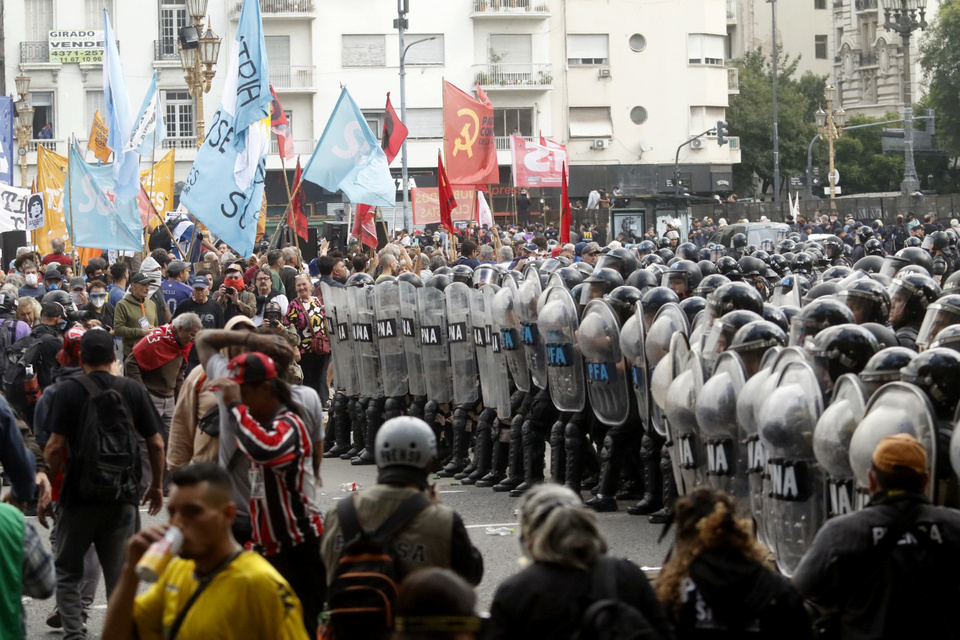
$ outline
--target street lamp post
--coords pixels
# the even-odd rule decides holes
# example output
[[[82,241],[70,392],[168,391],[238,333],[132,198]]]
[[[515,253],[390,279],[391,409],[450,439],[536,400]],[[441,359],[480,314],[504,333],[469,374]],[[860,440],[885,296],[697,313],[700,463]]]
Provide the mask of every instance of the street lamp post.
[[[846,116],[845,111],[840,107],[833,109],[834,97],[836,90],[834,86],[828,84],[825,88],[824,95],[826,102],[826,110],[820,108],[815,114],[819,137],[827,141],[829,149],[829,193],[831,210],[836,210],[835,198],[836,184],[834,143],[841,135]]]
[[[905,161],[904,179],[901,185],[901,194],[910,196],[920,188],[914,160],[913,143],[911,71],[910,38],[913,31],[926,29],[927,24],[925,17],[926,0],[883,0],[884,18],[884,29],[900,34],[902,40],[903,54],[904,149]]]
[[[772,63],[772,98],[773,120],[773,157],[774,165],[773,169],[774,195],[774,202],[779,202],[780,196],[780,181],[778,119],[778,100],[777,96],[778,82],[778,55],[776,9],[776,0],[766,0],[771,4],[772,18],[772,49],[771,53]]]
[[[205,133],[204,126],[203,94],[210,90],[222,39],[213,32],[208,21],[206,31],[203,31],[203,25],[206,15],[208,0],[187,0],[188,10],[194,24],[181,28],[178,48],[185,79],[190,95],[195,98],[197,104],[196,125],[198,147],[202,145]]]
[[[24,75],[15,78],[16,90],[20,98],[15,104],[16,114],[14,124],[16,138],[18,143],[21,169],[21,188],[27,188],[27,146],[32,137],[35,109],[27,102],[31,78]]]

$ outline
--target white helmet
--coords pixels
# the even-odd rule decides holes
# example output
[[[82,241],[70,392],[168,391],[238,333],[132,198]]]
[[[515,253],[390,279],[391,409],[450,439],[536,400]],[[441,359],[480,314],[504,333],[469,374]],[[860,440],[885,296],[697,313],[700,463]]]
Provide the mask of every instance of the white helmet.
[[[406,416],[389,419],[378,430],[375,441],[375,459],[378,469],[405,467],[424,471],[437,454],[436,435],[422,419]]]

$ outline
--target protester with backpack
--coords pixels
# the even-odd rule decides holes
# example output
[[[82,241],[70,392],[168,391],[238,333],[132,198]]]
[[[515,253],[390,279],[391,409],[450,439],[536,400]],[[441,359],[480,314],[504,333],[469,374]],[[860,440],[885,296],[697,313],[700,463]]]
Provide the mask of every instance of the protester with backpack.
[[[628,560],[606,556],[607,544],[598,529],[595,514],[584,506],[579,496],[566,487],[541,483],[525,494],[519,505],[519,524],[522,550],[533,561],[531,565],[501,583],[494,596],[488,638],[494,639],[539,637],[557,639],[588,637],[672,639],[674,635],[664,612],[643,572]],[[596,635],[605,627],[606,635]]]
[[[675,545],[663,566],[657,580],[657,592],[675,626],[678,639],[735,639],[806,640],[812,638],[812,628],[801,598],[789,581],[767,567],[766,560],[768,553],[755,539],[750,521],[736,518],[734,500],[726,493],[700,486],[677,501],[674,510],[676,528]]]
[[[3,392],[8,401],[32,428],[36,397],[29,397],[25,389],[25,382],[29,378],[35,378],[41,391],[53,382],[55,370],[59,367],[57,356],[63,345],[63,332],[68,328],[67,312],[63,304],[49,300],[41,304],[41,313],[40,322],[29,335],[7,347],[3,359]]]
[[[26,336],[31,332],[31,327],[26,323],[17,319],[18,296],[9,292],[3,291],[0,294],[0,353],[5,352],[7,347]]]
[[[44,453],[52,478],[62,469],[65,475],[59,499],[55,553],[58,580],[57,601],[66,640],[85,639],[79,586],[84,572],[84,557],[91,544],[95,546],[102,568],[108,596],[112,591],[123,563],[125,541],[139,529],[140,479],[140,458],[136,435],[144,437],[150,455],[151,481],[143,498],[152,516],[159,512],[163,503],[161,484],[163,465],[163,442],[160,434],[161,422],[144,387],[109,373],[115,365],[114,340],[107,331],[90,329],[80,339],[80,358],[83,374],[63,379],[58,383],[57,400],[52,409],[48,423],[51,434]]]
[[[354,638],[373,639],[388,636],[393,626],[393,605],[396,600],[396,584],[410,572],[426,567],[450,568],[472,585],[478,585],[483,575],[483,558],[471,542],[462,519],[453,509],[440,503],[428,481],[428,474],[433,468],[437,454],[435,435],[425,422],[413,417],[399,417],[386,421],[377,433],[374,449],[378,473],[377,485],[350,495],[325,517],[326,530],[321,547],[329,585],[327,607],[333,637],[342,640]]]

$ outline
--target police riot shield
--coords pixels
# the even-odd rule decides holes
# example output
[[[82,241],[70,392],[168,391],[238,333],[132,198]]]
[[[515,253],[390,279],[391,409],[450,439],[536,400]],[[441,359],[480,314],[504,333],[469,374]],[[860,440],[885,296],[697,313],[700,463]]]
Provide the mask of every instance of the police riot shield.
[[[665,411],[670,386],[675,378],[685,367],[686,358],[689,357],[690,350],[685,334],[677,333],[672,336],[666,352],[671,357],[662,359],[659,364],[652,371],[650,378],[651,397],[653,401],[650,406],[652,426],[657,433],[664,437],[668,436]],[[648,347],[648,363],[650,350]]]
[[[625,362],[620,349],[620,326],[616,315],[606,300],[594,299],[585,308],[577,337],[580,350],[583,356],[588,390],[591,406],[597,419],[609,426],[616,426],[624,424],[628,418],[630,406]]]
[[[645,343],[648,363],[651,368],[655,367],[666,356],[671,344],[672,336],[679,333],[689,337],[689,327],[686,315],[676,302],[663,305],[657,312],[647,334]]]
[[[388,397],[406,396],[408,389],[407,357],[404,349],[400,305],[400,291],[397,280],[390,278],[382,278],[374,287],[374,298],[376,317],[377,344],[380,358],[380,365],[382,376],[383,394]]]
[[[456,282],[447,286],[444,291],[446,304],[448,345],[451,366],[450,370],[453,382],[453,401],[457,404],[467,404],[475,402],[479,396],[479,381],[473,333],[473,323],[470,316],[471,289],[464,283]]]
[[[520,335],[524,351],[526,364],[534,384],[541,389],[547,388],[548,383],[545,346],[539,331],[537,312],[538,299],[541,293],[541,285],[538,273],[528,268],[526,272],[527,276],[518,288],[515,296],[516,308],[520,321],[521,328]]]
[[[451,402],[453,398],[453,387],[447,341],[447,332],[446,311],[444,293],[435,287],[427,286],[417,289],[420,324],[419,329],[423,369],[428,399],[441,404]]]
[[[403,347],[407,363],[408,387],[410,394],[416,397],[427,396],[422,359],[422,351],[419,338],[418,288],[412,284],[402,280],[398,282],[401,318],[401,334]]]
[[[734,497],[739,517],[748,517],[750,513],[750,497],[747,464],[748,457],[745,442],[741,440],[737,418],[737,399],[746,381],[746,372],[739,353],[728,351],[721,354],[717,361],[714,374],[704,384],[696,400],[696,415],[706,457],[706,478],[711,487],[725,491]]]
[[[773,359],[765,359],[760,370],[745,382],[737,398],[737,419],[741,442],[746,452],[746,470],[749,488],[750,506],[756,526],[756,533],[759,541],[771,549],[774,547],[773,537],[768,533],[768,523],[766,507],[766,496],[769,491],[769,478],[766,465],[766,455],[758,430],[756,405],[762,404],[760,391],[774,374]]]
[[[844,374],[836,381],[831,402],[819,419],[813,437],[814,454],[823,471],[826,493],[827,518],[846,514],[862,508],[866,502],[866,494],[857,492],[853,472],[849,460],[850,443],[854,432],[864,414],[866,402],[866,394],[858,377],[854,374]]]
[[[541,293],[538,305],[538,321],[540,332],[546,347],[547,361],[548,388],[553,402],[557,409],[564,412],[579,412],[584,408],[586,395],[582,358],[577,338],[579,326],[577,308],[569,291],[562,287],[549,287]]]
[[[331,358],[334,369],[335,385],[343,390],[344,394],[349,397],[357,397],[359,393],[359,385],[356,362],[352,341],[350,337],[351,326],[347,290],[341,287],[332,287],[326,283],[321,283],[321,292],[323,296],[327,326],[327,333],[331,341]]]
[[[347,287],[346,291],[350,300],[351,325],[351,336],[357,361],[360,396],[371,398],[383,397],[383,390],[376,330],[376,319],[374,301],[374,287],[365,286],[361,287]]]
[[[669,388],[665,408],[669,438],[675,444],[671,455],[675,470],[675,478],[679,495],[687,495],[695,488],[705,483],[706,461],[696,414],[698,391],[703,383],[703,370],[701,360],[692,353],[685,355],[685,363],[680,360],[682,349],[675,352],[671,351],[671,359],[677,358],[672,364],[673,371],[683,369],[674,379]]]
[[[645,432],[652,428],[650,420],[650,378],[646,355],[642,308],[638,301],[634,314],[624,323],[620,336],[620,342],[621,350],[630,368],[632,386],[637,399],[639,415]]]
[[[499,344],[501,356],[506,363],[512,378],[518,389],[523,392],[528,392],[530,388],[530,375],[526,365],[525,357],[520,337],[521,327],[519,317],[516,312],[515,298],[516,288],[509,284],[504,286],[495,294],[493,302],[493,317],[500,329],[500,337]],[[506,279],[503,283],[513,283],[513,279]]]
[[[790,362],[776,377],[775,388],[763,402],[758,421],[760,437],[767,455],[767,464],[771,487],[768,518],[770,520],[778,568],[786,576],[790,577],[825,518],[822,472],[813,452],[813,433],[823,409],[823,401],[816,375],[811,365],[805,362]]]
[[[702,351],[703,342],[706,338],[708,326],[710,322],[710,317],[705,310],[701,310],[694,316],[689,335],[689,342],[693,350]]]
[[[488,284],[473,292],[474,305],[471,309],[475,330],[475,341],[477,350],[478,366],[484,359],[485,365],[480,367],[481,385],[484,406],[495,410],[500,418],[505,420],[510,416],[511,404],[508,367],[501,350],[500,339],[500,326],[495,320],[493,311],[495,297],[500,289],[497,285]]]
[[[867,405],[864,416],[856,428],[850,441],[849,458],[859,489],[867,490],[869,486],[869,475],[874,449],[884,437],[900,433],[907,433],[915,437],[926,448],[928,469],[927,495],[932,501],[935,489],[935,464],[937,459],[936,436],[936,420],[934,411],[927,396],[915,385],[901,382],[889,382],[875,392]]]
[[[791,274],[785,276],[778,281],[774,287],[774,292],[770,300],[771,303],[778,307],[787,305],[799,307],[803,306],[801,299],[802,295],[800,283],[796,275]]]

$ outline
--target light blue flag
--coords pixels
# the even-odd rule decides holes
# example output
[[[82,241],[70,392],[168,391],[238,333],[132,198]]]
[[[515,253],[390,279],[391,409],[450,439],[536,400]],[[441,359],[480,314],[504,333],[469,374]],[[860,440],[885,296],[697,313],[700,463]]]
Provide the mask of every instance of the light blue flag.
[[[125,151],[134,122],[115,37],[107,11],[104,9],[104,40],[103,79],[105,106],[109,131],[107,146],[114,152],[113,175],[116,182],[116,196],[122,200],[134,200],[140,191],[139,156],[134,150]]]
[[[303,178],[332,192],[341,191],[354,203],[392,207],[396,205],[396,183],[390,173],[386,156],[355,102],[344,88],[314,152],[303,172]]]
[[[148,156],[152,154],[156,147],[160,145],[166,137],[166,129],[162,111],[159,104],[157,86],[157,73],[155,70],[151,84],[145,96],[139,113],[129,139],[124,147],[124,151],[135,150],[142,156]]]
[[[0,184],[12,185],[15,162],[13,151],[14,132],[13,127],[15,112],[14,102],[12,98],[5,96],[0,96]]]
[[[143,231],[136,198],[125,201],[116,196],[112,165],[95,167],[86,163],[74,145],[70,145],[70,164],[65,185],[64,216],[74,245],[108,250],[143,251]]]
[[[236,39],[232,48],[220,107],[214,116],[181,193],[181,203],[213,232],[233,249],[248,258],[252,254],[263,193],[270,136],[269,123],[272,95],[269,89],[269,72],[258,0],[243,0]]]

